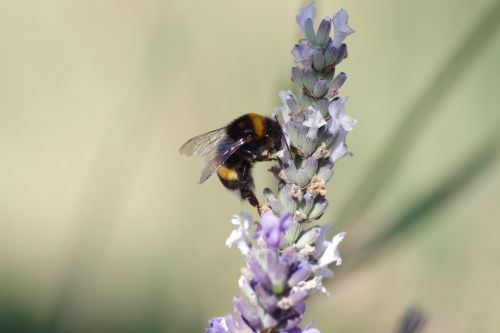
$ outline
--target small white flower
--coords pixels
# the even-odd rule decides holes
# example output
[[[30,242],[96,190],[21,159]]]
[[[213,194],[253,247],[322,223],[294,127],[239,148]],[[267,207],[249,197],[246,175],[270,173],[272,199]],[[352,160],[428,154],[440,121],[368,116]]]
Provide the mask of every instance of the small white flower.
[[[306,111],[306,119],[303,123],[303,125],[309,128],[309,130],[307,134],[307,137],[314,139],[316,136],[318,129],[327,124],[327,123],[322,115],[320,111],[317,110],[310,106]]]
[[[350,150],[348,148],[345,142],[347,133],[343,128],[340,128],[340,129],[335,139],[331,148],[330,162],[333,163],[346,156],[351,156],[352,154]]]
[[[310,47],[309,42],[307,39],[301,39],[298,44],[295,45],[292,49],[292,55],[294,56],[296,64],[297,63],[302,63],[304,67],[304,69],[311,69],[312,67],[312,57],[314,53],[314,49]]]
[[[326,248],[324,252],[318,261],[318,269],[325,267],[327,267],[331,264],[335,262],[337,266],[341,265],[342,261],[338,248],[339,243],[345,238],[346,232],[341,232],[333,237],[332,242],[326,242]]]
[[[331,278],[334,276],[334,272],[330,269],[326,267],[321,267],[315,271],[314,274],[319,277],[327,278]]]
[[[231,246],[235,244],[243,237],[242,232],[240,229],[236,229],[232,231],[230,235],[226,240],[225,244],[228,248],[233,247]]]
[[[315,245],[315,251],[313,255],[314,259],[319,259],[326,249],[328,244],[327,243],[326,236],[329,231],[333,229],[333,225],[331,224],[327,224],[323,225],[320,225],[321,230],[320,234],[316,240]]]
[[[333,44],[335,47],[339,47],[347,36],[354,32],[354,30],[348,26],[348,20],[349,16],[347,12],[343,9],[342,9],[334,15],[333,19],[334,29],[334,33]]]
[[[327,296],[331,295],[330,294],[323,285],[322,282],[322,277],[318,276],[306,281],[302,281],[292,288],[292,292],[297,292],[301,290],[305,290],[309,293],[316,292],[318,292]]]
[[[279,107],[276,107],[273,116],[277,114],[278,112],[282,113],[283,119],[285,124],[289,122],[290,120],[290,116],[289,114],[293,111],[289,109],[288,103],[292,100],[296,100],[295,96],[293,94],[290,90],[286,91],[283,90],[279,92],[279,96],[281,101],[283,105]]]
[[[337,119],[333,117],[330,117],[330,118],[327,123],[328,123],[328,130],[335,138],[338,133],[340,129],[341,125],[340,121]]]
[[[357,124],[357,120],[348,115],[345,111],[345,105],[349,97],[347,96],[342,96],[330,103],[328,107],[328,111],[331,117],[338,121],[338,124],[342,126],[345,131],[352,131],[353,126]],[[333,124],[336,122],[332,122],[332,126]]]
[[[316,15],[316,5],[315,0],[312,0],[311,2],[301,7],[297,16],[296,15],[296,20],[302,31],[305,35],[305,21],[309,18],[313,20],[315,20],[314,19]]]
[[[225,245],[229,248],[236,245],[243,255],[246,256],[250,250],[250,229],[253,220],[251,214],[244,212],[242,212],[238,215],[234,215],[230,222],[234,225],[238,227],[231,232],[225,243]]]

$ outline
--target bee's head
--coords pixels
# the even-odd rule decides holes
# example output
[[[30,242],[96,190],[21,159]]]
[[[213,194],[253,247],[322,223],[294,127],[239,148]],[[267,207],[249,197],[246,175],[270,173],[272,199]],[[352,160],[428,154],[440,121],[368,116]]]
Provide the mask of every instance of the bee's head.
[[[265,135],[270,149],[275,152],[281,150],[284,142],[286,142],[285,139],[283,130],[277,119],[269,119],[268,123],[266,127],[266,131]]]

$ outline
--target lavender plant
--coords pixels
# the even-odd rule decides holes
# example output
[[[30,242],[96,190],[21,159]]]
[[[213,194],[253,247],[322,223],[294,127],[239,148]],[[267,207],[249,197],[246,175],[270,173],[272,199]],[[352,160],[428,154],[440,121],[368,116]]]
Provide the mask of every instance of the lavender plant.
[[[333,277],[333,271],[328,267],[332,264],[340,265],[342,261],[337,248],[344,237],[344,232],[337,233],[331,240],[327,240],[327,233],[334,227],[330,224],[311,224],[323,215],[328,205],[326,197],[326,183],[332,178],[334,164],[341,158],[351,154],[345,143],[346,136],[357,122],[344,112],[347,96],[338,96],[338,91],[348,76],[342,72],[335,75],[336,66],[347,57],[347,48],[343,41],[353,31],[348,25],[348,13],[342,9],[332,17],[324,17],[316,31],[313,23],[316,15],[316,6],[314,0],[301,8],[296,19],[305,36],[291,50],[298,66],[292,68],[292,80],[301,91],[299,100],[291,91],[281,91],[279,95],[283,105],[275,109],[275,115],[280,114],[289,149],[284,149],[277,154],[279,163],[271,169],[278,182],[276,194],[268,188],[263,191],[267,201],[260,208],[260,222],[254,222],[250,213],[241,213],[233,217],[232,222],[236,227],[225,243],[228,247],[237,246],[246,262],[238,282],[242,295],[234,298],[234,314],[211,318],[206,333],[301,333],[320,333],[310,324],[300,327],[305,310],[305,300],[314,293],[328,294],[322,283],[322,279]],[[331,35],[332,22],[335,30]]]

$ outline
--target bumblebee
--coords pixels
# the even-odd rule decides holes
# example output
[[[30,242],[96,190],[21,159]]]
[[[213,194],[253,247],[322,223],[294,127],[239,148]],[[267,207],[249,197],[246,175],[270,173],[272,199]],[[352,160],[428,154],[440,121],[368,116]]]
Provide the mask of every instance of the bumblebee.
[[[285,139],[283,131],[277,120],[254,113],[248,113],[234,120],[226,126],[195,137],[189,140],[179,148],[179,153],[190,156],[197,155],[207,157],[207,164],[201,174],[199,185],[207,180],[215,171],[222,184],[228,189],[237,193],[243,200],[247,200],[253,207],[258,207],[259,203],[254,193],[254,183],[251,171],[255,162],[271,160],[274,154],[281,150]]]

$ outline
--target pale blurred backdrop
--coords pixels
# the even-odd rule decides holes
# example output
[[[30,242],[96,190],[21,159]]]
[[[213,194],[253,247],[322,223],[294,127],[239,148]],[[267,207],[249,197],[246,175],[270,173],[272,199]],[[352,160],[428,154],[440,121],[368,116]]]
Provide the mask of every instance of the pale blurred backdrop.
[[[209,317],[230,312],[242,261],[237,251],[225,249],[224,242],[231,230],[230,218],[235,212],[252,209],[222,188],[215,178],[200,186],[196,185],[204,160],[179,156],[176,149],[190,137],[221,126],[247,111],[270,114],[279,103],[278,90],[290,89],[291,47],[300,36],[294,17],[303,0],[105,1],[50,0],[46,1],[1,0],[0,9],[0,332],[202,332]],[[499,159],[500,2],[491,0],[384,0],[376,1],[318,0],[318,16],[332,16],[340,7],[348,10],[355,33],[348,38],[349,57],[338,67],[350,77],[340,93],[350,96],[348,112],[360,121],[348,140],[355,157],[340,161],[328,188],[331,206],[321,221],[336,223],[337,229],[349,231],[341,247],[345,264],[327,285],[331,297],[316,296],[309,304],[308,316],[322,332],[395,332],[401,317],[410,306],[417,305],[427,314],[426,332],[500,332],[500,163]],[[265,186],[275,186],[264,162],[256,168],[258,195]]]

